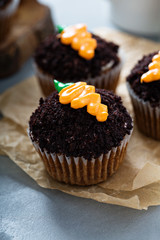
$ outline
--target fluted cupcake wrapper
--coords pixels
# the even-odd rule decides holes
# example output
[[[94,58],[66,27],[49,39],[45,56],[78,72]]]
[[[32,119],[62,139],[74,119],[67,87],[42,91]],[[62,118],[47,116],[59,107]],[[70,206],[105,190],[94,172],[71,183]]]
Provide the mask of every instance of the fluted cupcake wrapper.
[[[139,129],[139,130],[147,136],[152,138],[156,140],[160,140],[160,108],[158,107],[153,108],[149,102],[145,102],[144,100],[139,98],[134,92],[130,86],[128,82],[127,84],[127,87],[130,95],[134,110],[135,114],[136,122]]]
[[[39,147],[38,143],[31,141],[43,161],[46,168],[50,176],[51,176],[56,180],[74,185],[90,185],[99,183],[108,179],[112,175],[116,172],[124,158],[129,139],[130,139],[131,133],[130,135],[126,135],[118,147],[111,149],[107,154],[103,154],[97,159],[88,160],[82,157],[67,157],[66,155],[57,153],[51,154],[47,153],[47,151],[41,151],[40,147]]]
[[[117,86],[121,69],[122,65],[121,61],[118,65],[112,68],[108,68],[108,69],[102,70],[99,76],[93,78],[91,77],[86,78],[88,79],[80,80],[88,83],[86,84],[90,84],[93,85],[97,88],[111,90],[115,91],[115,90]],[[54,86],[53,79],[53,77],[47,74],[45,74],[35,63],[35,68],[37,77],[43,93],[46,96],[50,95],[52,92],[56,90]],[[64,82],[72,82],[71,81],[69,78],[68,81],[67,80]],[[63,72],[63,69],[62,70]]]

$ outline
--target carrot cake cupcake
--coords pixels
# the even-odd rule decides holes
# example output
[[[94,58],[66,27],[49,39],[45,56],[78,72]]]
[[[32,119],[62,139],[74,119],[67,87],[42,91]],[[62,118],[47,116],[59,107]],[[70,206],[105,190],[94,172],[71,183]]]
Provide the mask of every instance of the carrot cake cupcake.
[[[140,60],[138,62],[135,66],[131,71],[131,72],[127,78],[127,84],[129,92],[132,102],[135,114],[136,121],[138,126],[139,130],[149,137],[153,138],[160,141],[160,52],[155,52],[145,56]]]
[[[53,79],[56,79],[64,83],[71,81],[73,82],[84,81],[88,84],[92,84],[98,88],[103,88],[115,91],[118,82],[121,66],[121,60],[119,54],[119,46],[113,43],[114,42],[109,42],[94,34],[88,32],[86,24],[79,24],[65,28],[58,27],[59,33],[51,36],[46,39],[38,48],[35,53],[34,57],[36,69],[36,73],[43,92],[46,97],[48,95],[55,90],[54,86],[52,83]]]
[[[59,181],[71,184],[82,185],[88,185],[95,184],[107,180],[110,176],[116,172],[124,158],[127,146],[132,130],[132,120],[126,109],[122,104],[121,98],[109,91],[102,89],[95,89],[95,87],[91,85],[87,85],[86,82],[81,82],[65,84],[55,81],[55,86],[59,93],[56,91],[49,96],[45,100],[41,97],[39,106],[31,116],[29,123],[29,136],[35,148],[43,161],[48,172],[53,178]]]

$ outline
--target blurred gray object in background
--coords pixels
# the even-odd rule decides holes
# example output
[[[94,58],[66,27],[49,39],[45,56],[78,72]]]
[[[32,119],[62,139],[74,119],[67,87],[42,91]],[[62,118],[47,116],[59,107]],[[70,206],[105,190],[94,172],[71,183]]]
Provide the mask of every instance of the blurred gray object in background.
[[[125,0],[110,0],[111,4],[111,18],[113,22],[126,31],[138,34],[150,36],[148,35],[158,35],[160,36],[160,1],[158,0],[131,0],[133,1]]]

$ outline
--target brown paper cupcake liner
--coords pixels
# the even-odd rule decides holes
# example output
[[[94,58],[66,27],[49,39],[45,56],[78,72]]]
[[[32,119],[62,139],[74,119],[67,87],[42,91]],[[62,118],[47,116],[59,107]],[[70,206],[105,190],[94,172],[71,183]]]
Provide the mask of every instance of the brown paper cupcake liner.
[[[130,135],[126,135],[121,142],[120,146],[116,147],[111,150],[106,154],[101,154],[100,158],[89,160],[82,157],[68,157],[63,154],[56,154],[58,153],[50,154],[46,151],[42,151],[37,143],[31,141],[43,161],[46,168],[50,176],[57,180],[68,184],[77,185],[90,185],[99,183],[108,179],[112,175],[116,172],[120,165],[123,160],[131,133]]]
[[[94,85],[97,88],[105,89],[114,91],[114,93],[117,86],[121,69],[122,65],[121,59],[120,58],[120,63],[116,66],[112,68],[108,65],[111,65],[107,63],[106,68],[104,66],[103,68],[100,75],[96,77],[92,78],[90,77],[80,81],[84,81],[88,84]],[[35,63],[35,69],[38,80],[44,95],[47,96],[51,94],[52,92],[56,90],[53,83],[54,78],[51,76],[47,74],[45,74]],[[70,82],[70,80],[66,81],[64,82]],[[109,66],[108,68],[107,65]]]
[[[134,110],[135,114],[136,122],[139,129],[139,130],[147,136],[152,138],[156,140],[160,140],[160,108],[158,107],[153,108],[149,102],[145,102],[144,100],[139,98],[134,92],[130,86],[128,82],[127,84],[127,87],[130,95]]]

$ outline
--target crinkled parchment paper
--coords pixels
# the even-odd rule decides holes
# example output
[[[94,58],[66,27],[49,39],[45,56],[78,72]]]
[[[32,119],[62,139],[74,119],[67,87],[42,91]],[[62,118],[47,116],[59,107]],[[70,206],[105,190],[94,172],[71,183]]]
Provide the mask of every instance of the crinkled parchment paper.
[[[77,196],[94,199],[100,202],[120,205],[138,209],[146,209],[150,206],[160,204],[160,143],[144,136],[138,131],[135,123],[133,134],[129,143],[126,156],[123,163],[117,173],[106,182],[94,186],[86,187],[79,187],[66,185],[55,181],[48,175],[41,160],[31,144],[26,132],[29,117],[36,107],[37,107],[40,96],[42,96],[39,86],[35,77],[26,80],[8,90],[0,96],[0,110],[4,117],[0,122],[0,153],[8,155],[12,160],[30,176],[42,187],[47,188],[58,189],[67,193]],[[117,93],[122,96],[124,104],[133,116],[132,108],[125,84],[125,77],[136,62],[142,55],[160,49],[160,44],[135,37],[109,29],[98,29],[96,32],[106,39],[111,40],[121,45],[125,59],[119,86],[117,90]]]

